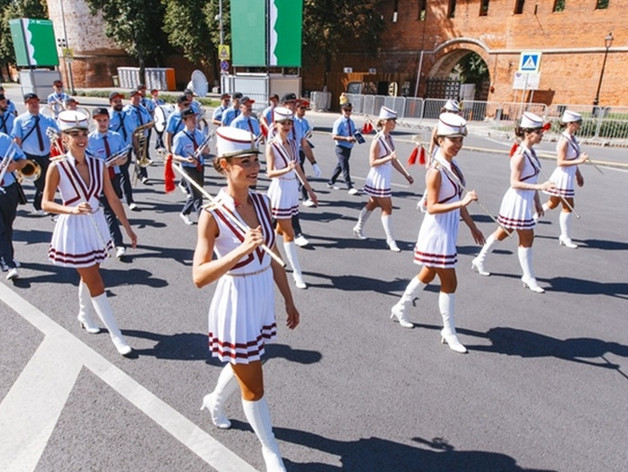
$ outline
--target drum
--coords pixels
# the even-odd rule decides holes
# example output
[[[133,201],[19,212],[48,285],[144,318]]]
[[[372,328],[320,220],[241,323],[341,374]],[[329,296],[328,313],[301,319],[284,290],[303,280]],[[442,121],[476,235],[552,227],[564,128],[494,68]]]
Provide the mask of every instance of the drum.
[[[157,133],[161,134],[165,131],[168,119],[171,114],[174,113],[174,106],[170,104],[166,104],[162,105],[158,105],[155,109],[154,115],[155,123],[154,127]]]

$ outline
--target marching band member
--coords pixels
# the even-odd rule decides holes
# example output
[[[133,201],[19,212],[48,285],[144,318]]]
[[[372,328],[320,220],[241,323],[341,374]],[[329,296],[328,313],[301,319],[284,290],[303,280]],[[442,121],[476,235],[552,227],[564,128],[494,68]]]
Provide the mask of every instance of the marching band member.
[[[366,239],[363,233],[363,227],[372,212],[375,208],[380,207],[382,213],[381,220],[386,236],[387,243],[391,251],[400,252],[390,228],[390,217],[393,208],[391,187],[392,171],[393,167],[404,176],[409,183],[413,184],[413,178],[398,160],[393,140],[390,134],[396,127],[397,112],[387,107],[381,107],[378,119],[377,128],[381,130],[372,141],[369,156],[371,168],[365,181],[364,191],[369,197],[367,204],[362,208],[357,223],[353,229],[354,235],[360,239]]]
[[[222,123],[221,121],[222,126],[229,126],[234,119],[240,114],[240,101],[244,95],[239,92],[235,92],[232,97],[232,106],[228,108],[223,112],[222,117]]]
[[[110,122],[109,129],[121,135],[125,146],[132,146],[133,142],[133,138],[134,126],[133,122],[123,110],[123,103],[124,95],[115,91],[110,93],[109,100],[111,107],[109,111]],[[124,198],[131,211],[139,211],[138,205],[134,202],[133,195],[132,185],[129,173],[129,168],[131,161],[130,156],[131,150],[129,152],[127,160],[124,164],[119,166],[120,174],[120,182]]]
[[[9,105],[9,101],[1,91],[0,94],[0,133],[3,133],[7,135],[10,135],[13,129],[13,124],[15,119],[15,115],[11,111]]]
[[[14,249],[12,240],[13,236],[13,225],[16,215],[19,198],[17,184],[13,171],[20,171],[26,163],[26,157],[22,151],[18,146],[13,144],[13,141],[9,135],[0,130],[0,263],[3,271],[8,271],[7,280],[12,280],[20,276],[17,269],[18,263],[14,256]],[[3,100],[3,95],[0,95],[0,105]]]
[[[134,130],[144,125],[148,125],[151,129],[153,125],[153,120],[151,115],[147,109],[141,104],[142,94],[138,89],[132,91],[130,97],[131,103],[125,106],[123,110],[128,116],[133,124]],[[136,160],[135,172],[137,172],[138,176],[142,183],[146,184],[148,182],[147,167],[141,167],[138,163],[142,160],[142,156],[138,154],[140,151],[139,146],[137,142],[133,142],[133,148]],[[148,132],[150,130],[145,130],[144,134],[146,137],[146,148],[144,152],[148,153],[148,141],[149,137]],[[134,134],[132,139],[137,139]]]
[[[202,106],[201,103],[194,98],[194,92],[190,89],[186,88],[183,92],[183,95],[185,95],[189,103],[189,107],[194,111],[196,115],[199,115]]]
[[[65,110],[76,111],[79,104],[79,103],[76,99],[72,97],[69,97],[65,100],[64,104],[64,108]]]
[[[460,217],[467,224],[475,241],[479,244],[484,243],[484,236],[476,226],[466,207],[478,198],[475,191],[470,191],[463,198],[464,177],[454,159],[462,147],[464,138],[467,134],[466,121],[460,116],[446,113],[440,115],[438,126],[438,138],[439,150],[426,174],[427,196],[427,212],[421,225],[414,253],[414,262],[423,265],[418,275],[411,280],[398,303],[392,307],[391,318],[396,318],[403,327],[412,328],[413,324],[406,319],[406,310],[415,298],[416,292],[434,280],[437,275],[440,281],[439,308],[444,323],[440,339],[456,352],[466,353],[467,349],[461,344],[456,334],[454,308],[457,280],[455,268],[457,261],[456,243]]]
[[[15,117],[19,116],[18,115],[17,109],[15,105],[10,99],[6,98],[7,109],[6,111],[10,114],[11,114]],[[5,91],[4,87],[0,84],[0,95],[5,95]],[[5,132],[6,134],[10,134],[11,130],[10,126],[9,128],[8,126],[8,132],[3,131],[0,126],[0,132]]]
[[[431,158],[435,153],[438,149],[438,135],[437,137],[438,130],[437,126],[435,126],[432,133],[431,138],[429,145],[425,167],[429,168],[431,164]],[[460,104],[457,100],[452,99],[448,99],[444,106],[440,109],[440,114],[449,113],[460,114],[461,109]]]
[[[259,121],[252,114],[252,105],[256,101],[246,96],[240,100],[240,114],[231,122],[229,126],[245,130],[250,132],[258,139],[261,133]]]
[[[101,331],[90,316],[95,311],[107,329],[117,352],[126,357],[133,351],[120,332],[107,297],[99,266],[106,259],[111,243],[105,218],[99,207],[99,197],[103,191],[111,207],[124,227],[135,248],[137,239],[126,217],[123,207],[112,186],[103,161],[85,154],[88,143],[88,118],[80,112],[63,111],[59,117],[64,143],[68,151],[66,155],[52,162],[47,174],[42,207],[48,212],[60,214],[55,226],[49,251],[49,259],[56,265],[75,268],[80,275],[79,292],[79,311],[78,320],[88,333],[95,334]],[[55,203],[55,195],[58,188],[64,203]]]
[[[137,85],[137,89],[140,93],[140,104],[148,111],[152,121],[154,122],[155,108],[156,106],[152,99],[146,96],[147,88],[144,84]],[[148,129],[147,136],[147,147],[151,139],[153,127]],[[146,151],[149,161],[150,159],[150,154],[148,146]]]
[[[575,135],[582,125],[582,115],[565,109],[559,126],[564,130],[557,144],[557,167],[551,175],[549,180],[555,184],[555,188],[543,191],[551,196],[543,206],[543,211],[554,210],[562,200],[562,210],[559,216],[559,221],[561,233],[559,237],[559,245],[574,249],[578,246],[571,240],[571,223],[573,215],[575,188],[575,184],[581,187],[584,185],[584,179],[577,165],[585,163],[589,156],[582,152]]]
[[[311,164],[316,178],[320,178],[322,173],[314,157],[312,149],[313,148],[308,139],[312,133],[312,128],[305,116],[306,112],[309,108],[309,103],[305,100],[300,100],[296,106],[295,115],[295,127],[298,133],[301,137],[299,141],[299,161],[303,171],[306,157]],[[314,202],[308,198],[305,188],[300,184],[299,188],[304,206],[309,207],[314,206]]]
[[[332,138],[335,142],[335,151],[338,162],[327,185],[330,188],[338,189],[335,185],[337,179],[342,172],[349,195],[355,195],[360,192],[353,187],[353,183],[351,179],[349,161],[351,155],[351,151],[356,141],[354,134],[356,130],[355,124],[351,118],[352,104],[347,101],[341,105],[341,111],[342,115],[333,123]]]
[[[16,118],[13,125],[13,129],[11,135],[15,141],[22,149],[27,158],[36,162],[41,167],[41,175],[34,182],[36,190],[33,204],[34,208],[32,214],[40,216],[48,214],[42,208],[41,204],[45,178],[49,163],[51,144],[46,132],[48,128],[52,128],[57,132],[59,129],[56,122],[52,119],[40,113],[39,97],[34,93],[28,93],[24,95],[24,101],[27,111]]]
[[[221,190],[217,198],[218,204],[210,205],[201,213],[193,265],[193,277],[195,285],[200,288],[218,281],[209,311],[209,345],[213,356],[230,363],[223,368],[214,391],[204,397],[201,409],[208,408],[214,425],[225,430],[231,426],[224,410],[225,400],[240,386],[243,410],[247,419],[262,445],[262,452],[267,471],[277,472],[286,470],[273,431],[264,390],[263,372],[261,359],[265,351],[265,343],[276,337],[276,327],[273,282],[278,288],[284,300],[288,329],[294,329],[298,325],[300,316],[294,304],[284,269],[259,248],[262,243],[277,253],[271,218],[270,203],[267,197],[250,190],[257,182],[260,166],[254,142],[255,137],[245,130],[223,127],[217,130],[217,156],[214,161],[214,167],[227,178],[227,187]],[[245,232],[230,222],[229,216],[237,218],[250,228]]]
[[[152,111],[153,120],[154,118],[155,109],[160,106],[165,105],[165,101],[159,97],[159,89],[153,89],[149,92],[151,93],[151,97],[150,101],[153,112]],[[164,132],[160,133],[156,130],[157,137],[155,147],[156,150],[161,149],[165,149],[165,145],[163,141],[163,133]]]
[[[197,114],[190,108],[181,112],[182,119],[186,129],[181,131],[175,136],[172,149],[172,155],[174,160],[180,162],[185,173],[195,182],[201,187],[203,187],[204,177],[204,164],[205,154],[209,154],[209,149],[207,145],[203,145],[203,149],[198,148],[203,144],[205,137],[201,131],[197,129],[196,124]],[[188,197],[180,214],[181,219],[188,225],[192,225],[189,215],[194,208],[198,217],[202,209],[202,203],[203,197],[201,192],[194,186],[185,181],[188,191]]]
[[[318,199],[309,184],[298,163],[298,146],[297,142],[288,138],[293,126],[293,112],[283,107],[277,107],[274,111],[276,134],[269,142],[266,149],[267,176],[272,179],[268,191],[268,195],[271,202],[273,218],[277,221],[277,232],[283,235],[284,248],[293,271],[293,278],[297,287],[302,289],[306,288],[296,251],[295,234],[292,224],[292,216],[298,213],[299,209],[298,182],[302,181],[311,199],[318,205]]]
[[[59,113],[64,110],[66,100],[71,97],[63,91],[63,82],[60,80],[55,80],[52,85],[54,92],[48,95],[47,100],[47,104],[51,109],[54,113],[56,119]]]
[[[105,162],[112,156],[126,148],[121,135],[109,129],[109,114],[107,108],[99,108],[94,108],[92,117],[96,124],[96,130],[89,134],[88,139],[87,152]],[[126,249],[120,229],[118,220],[106,196],[102,194],[99,199],[103,207],[105,217],[114,246],[116,250],[116,258],[120,258],[126,253]],[[117,196],[120,197],[122,193],[120,186],[120,170],[119,166],[125,163],[128,158],[128,153],[125,153],[117,159],[106,166],[112,186]]]
[[[221,126],[223,113],[226,111],[229,106],[230,100],[231,98],[229,94],[223,93],[221,96],[221,103],[214,111],[212,117],[212,124],[217,126]]]
[[[166,126],[166,147],[167,153],[172,154],[173,137],[185,128],[181,115],[182,111],[190,107],[190,102],[186,95],[180,95],[177,99],[177,110],[171,114],[168,118]]]
[[[485,276],[491,275],[484,266],[487,255],[491,252],[496,244],[508,236],[507,230],[515,230],[518,235],[518,256],[523,275],[521,279],[523,286],[537,293],[543,293],[544,289],[539,286],[535,277],[532,267],[532,248],[534,237],[535,220],[533,216],[535,211],[542,216],[543,211],[538,192],[554,188],[554,184],[550,181],[542,183],[537,183],[541,164],[532,146],[542,141],[544,130],[542,118],[525,111],[514,133],[523,140],[517,151],[510,160],[510,186],[503,198],[498,217],[498,222],[502,225],[491,235],[487,239],[479,254],[472,262],[472,269]]]
[[[265,137],[269,137],[274,124],[274,118],[273,114],[274,110],[278,105],[279,101],[279,94],[274,93],[270,95],[269,100],[270,103],[268,107],[263,110],[260,116],[260,124]]]

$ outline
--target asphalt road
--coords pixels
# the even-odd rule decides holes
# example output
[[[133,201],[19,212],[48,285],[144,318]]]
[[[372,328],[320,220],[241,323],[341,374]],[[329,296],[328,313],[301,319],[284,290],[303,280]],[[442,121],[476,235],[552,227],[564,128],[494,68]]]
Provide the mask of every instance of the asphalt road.
[[[367,241],[353,239],[351,229],[366,198],[327,188],[323,179],[312,182],[322,204],[317,208],[302,208],[302,226],[312,246],[298,250],[308,290],[292,289],[303,321],[295,331],[286,330],[279,300],[276,307],[281,326],[277,342],[269,348],[264,380],[276,434],[289,471],[570,471],[625,471],[627,466],[628,308],[628,211],[624,203],[626,172],[621,169],[583,167],[585,186],[577,190],[576,203],[581,219],[574,222],[573,234],[580,247],[574,251],[558,246],[558,215],[555,211],[539,223],[534,248],[534,268],[545,295],[522,289],[514,239],[502,242],[486,262],[493,276],[484,278],[470,271],[470,260],[479,251],[464,224],[460,231],[456,312],[459,337],[471,352],[460,356],[439,343],[438,285],[432,285],[422,292],[410,317],[416,328],[404,329],[389,319],[389,311],[419,267],[412,263],[412,249],[423,216],[414,207],[424,188],[424,169],[413,166],[414,185],[408,187],[401,175],[395,174],[393,228],[402,252],[388,252],[377,213],[366,224]],[[78,275],[70,269],[58,268],[47,262],[47,249],[54,223],[50,218],[29,216],[30,205],[20,207],[15,234],[16,256],[22,263],[20,280],[0,283],[0,452],[0,471],[231,471],[264,470],[259,445],[235,397],[227,405],[233,428],[224,432],[213,427],[207,413],[199,411],[202,397],[213,389],[221,366],[207,354],[206,318],[213,287],[197,290],[191,282],[191,262],[197,226],[186,227],[178,217],[185,196],[178,191],[165,195],[160,163],[148,169],[152,184],[135,189],[141,212],[127,212],[139,238],[139,247],[122,260],[110,260],[102,267],[108,294],[121,328],[138,355],[128,360],[117,355],[106,334],[88,335],[76,323]],[[495,213],[508,184],[508,159],[504,154],[463,150],[458,160],[470,187],[477,190],[484,205]],[[336,163],[329,134],[317,131],[312,139],[323,174],[328,177]],[[368,172],[367,146],[354,149],[351,171],[358,186]],[[470,135],[465,142],[469,148],[508,150],[511,144]],[[468,208],[486,236],[496,225],[474,203]],[[621,157],[621,150],[595,147],[588,152],[601,160]],[[210,168],[206,169],[206,189],[215,194],[223,180]],[[399,155],[408,156],[412,149],[408,136],[396,136]],[[318,129],[329,127],[334,116],[311,115]],[[553,162],[543,161],[548,174]]]

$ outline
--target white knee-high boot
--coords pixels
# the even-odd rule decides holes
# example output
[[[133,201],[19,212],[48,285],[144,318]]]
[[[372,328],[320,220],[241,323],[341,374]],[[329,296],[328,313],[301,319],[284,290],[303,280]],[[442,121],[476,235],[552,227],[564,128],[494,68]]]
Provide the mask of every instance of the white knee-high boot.
[[[361,209],[358,219],[358,221],[353,228],[353,233],[355,237],[362,240],[367,239],[363,232],[363,227],[369,218],[373,211],[369,211],[366,206]]]
[[[94,308],[96,312],[109,332],[111,339],[119,353],[124,356],[129,354],[132,352],[132,348],[128,344],[122,335],[118,327],[110,305],[107,298],[106,293],[104,293],[96,297],[91,298]]]
[[[304,289],[307,287],[303,279],[302,273],[297,254],[296,245],[294,241],[288,242],[284,241],[284,248],[289,262],[293,272],[292,274],[295,284],[297,288]]]
[[[454,312],[455,300],[455,294],[440,292],[439,295],[439,308],[443,322],[443,330],[441,331],[442,343],[446,343],[453,351],[460,353],[466,353],[467,349],[462,345],[458,339],[455,327],[455,316]]]
[[[571,224],[573,216],[571,212],[567,212],[561,211],[559,217],[559,222],[561,233],[559,237],[559,245],[563,245],[567,247],[573,249],[579,247],[571,240]]]
[[[472,260],[472,270],[476,271],[481,275],[486,276],[490,276],[490,272],[486,271],[484,267],[484,263],[487,256],[493,249],[494,247],[499,241],[492,234],[487,238],[485,243],[477,257]]]
[[[545,291],[538,284],[535,277],[532,267],[532,248],[518,247],[518,256],[523,275],[521,279],[525,288],[526,286],[534,292],[538,293],[542,293]]]
[[[84,282],[79,281],[78,293],[79,303],[79,313],[77,318],[82,327],[86,330],[87,333],[94,334],[100,333],[100,329],[93,320],[92,315],[94,310],[88,288]]]
[[[545,213],[549,210],[550,210],[548,203],[544,203],[542,206],[543,213]],[[535,212],[533,216],[533,218],[535,222],[539,220],[540,216],[539,214]]]
[[[224,404],[229,398],[238,388],[238,382],[232,369],[231,364],[227,364],[221,371],[214,391],[203,398],[203,402],[201,407],[201,411],[206,408],[209,412],[211,416],[213,424],[220,429],[230,429],[231,423],[226,414],[224,408]]]
[[[408,321],[406,315],[406,309],[413,301],[416,295],[414,295],[425,286],[416,276],[411,279],[404,292],[401,298],[391,309],[391,319],[396,318],[401,326],[405,328],[413,328],[414,324]]]
[[[262,445],[262,452],[266,467],[267,472],[285,472],[285,467],[276,440],[272,431],[272,426],[267,403],[265,397],[257,401],[250,401],[242,400],[243,409],[246,417]]]
[[[390,226],[390,215],[382,215],[381,220],[386,236],[386,240],[389,247],[391,251],[396,252],[400,252],[400,250],[396,243],[395,239],[392,235],[392,232]]]

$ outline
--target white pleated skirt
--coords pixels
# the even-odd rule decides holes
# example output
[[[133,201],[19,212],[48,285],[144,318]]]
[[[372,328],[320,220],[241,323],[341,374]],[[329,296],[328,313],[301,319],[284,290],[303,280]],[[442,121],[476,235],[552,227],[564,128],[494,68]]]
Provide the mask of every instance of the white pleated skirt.
[[[297,179],[283,179],[278,178],[272,179],[268,189],[267,194],[271,202],[271,212],[274,219],[289,219],[294,215],[299,214],[299,193],[298,189],[299,183]]]
[[[382,165],[371,167],[367,176],[363,189],[366,194],[373,197],[378,197],[380,198],[392,196],[391,185],[392,164],[387,163]]]
[[[48,255],[50,261],[59,266],[77,268],[84,268],[99,264],[106,260],[108,251],[113,248],[108,227],[102,209],[90,215],[74,215],[60,214],[56,224],[53,233]]]
[[[260,360],[265,351],[265,343],[275,338],[277,330],[274,309],[274,284],[271,266],[261,272],[252,275],[236,276],[226,275],[219,279],[215,293],[210,306],[208,320],[209,348],[213,356],[224,362],[247,364],[251,362]]]
[[[414,263],[429,267],[442,268],[455,268],[457,263],[457,249],[456,244],[459,226],[460,213],[458,209],[445,213],[432,215],[428,213],[425,214],[414,250]]]
[[[577,166],[570,166],[566,167],[558,167],[554,170],[549,179],[551,181],[556,185],[556,189],[545,190],[543,193],[554,196],[561,196],[567,198],[573,198],[575,195],[575,177]]]
[[[497,220],[506,228],[511,229],[534,229],[536,224],[533,218],[535,211],[534,198],[535,190],[518,190],[509,188],[503,198]]]

